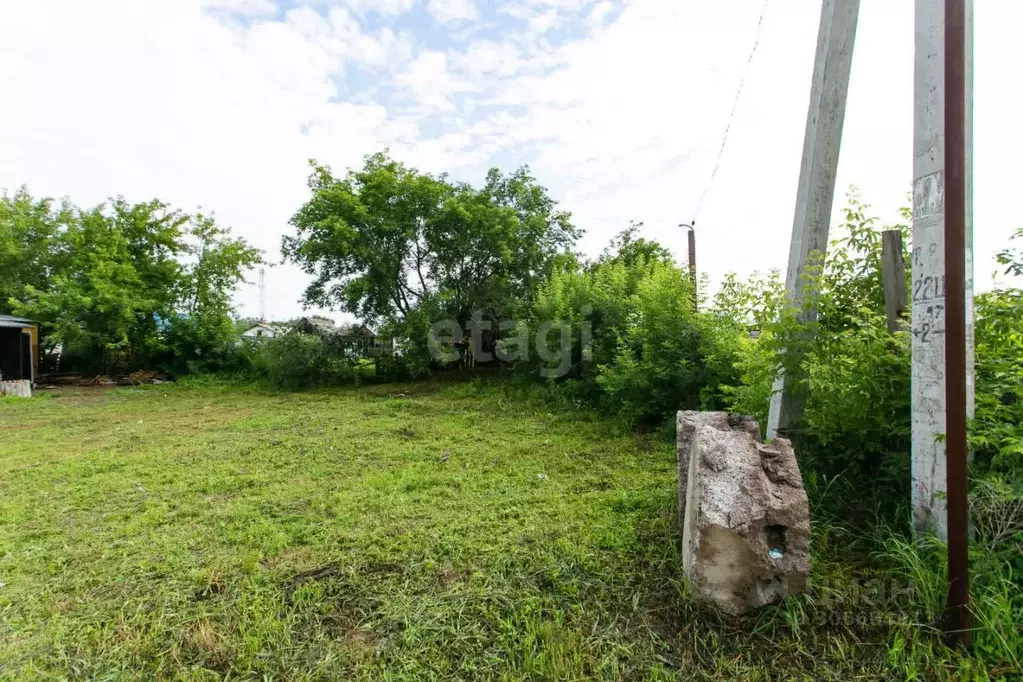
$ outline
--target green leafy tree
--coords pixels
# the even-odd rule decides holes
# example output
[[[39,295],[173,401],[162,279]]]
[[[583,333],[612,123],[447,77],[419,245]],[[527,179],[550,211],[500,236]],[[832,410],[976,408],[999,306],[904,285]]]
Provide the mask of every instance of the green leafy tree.
[[[475,310],[490,318],[511,315],[524,307],[561,258],[566,258],[577,233],[564,213],[524,168],[509,176],[491,170],[482,189],[448,182],[445,177],[423,174],[381,153],[367,157],[361,170],[350,170],[344,178],[335,178],[329,168],[314,164],[309,183],[313,196],[291,219],[297,234],[285,237],[281,245],[285,258],[298,264],[315,279],[303,295],[305,304],[336,308],[370,321],[403,322],[420,308],[464,323]]]
[[[258,261],[258,253],[202,215],[189,216],[156,201],[132,204],[121,198],[85,211],[65,202],[56,210],[51,199],[35,200],[23,189],[15,195],[0,199],[0,256],[4,264],[0,283],[5,309],[41,321],[44,354],[61,344],[63,367],[109,372],[144,366],[163,366],[192,352],[202,353],[230,338],[230,296],[246,270]]]
[[[803,422],[795,433],[802,459],[816,458],[815,470],[831,475],[848,470],[867,472],[903,492],[908,491],[910,403],[909,333],[901,332],[893,336],[887,332],[881,271],[881,226],[853,191],[844,212],[845,220],[825,259],[814,264],[805,275],[807,296],[801,309],[793,309],[785,298],[779,276],[765,280],[758,275],[745,284],[728,277],[716,298],[715,310],[759,330],[759,337],[741,342],[738,364],[742,381],[726,390],[733,410],[754,415],[764,424],[775,377],[780,367],[801,386],[806,399]],[[907,230],[903,224],[886,228]]]
[[[504,268],[512,274],[513,293],[527,305],[531,301],[540,284],[550,276],[556,266],[573,261],[570,250],[582,233],[571,222],[571,214],[558,208],[557,203],[533,177],[528,167],[521,167],[509,175],[504,175],[497,169],[490,169],[482,192],[495,206],[513,210],[518,221],[512,223],[514,229],[502,245],[509,252],[504,258]]]
[[[675,259],[669,250],[658,242],[646,239],[638,236],[644,223],[633,221],[630,226],[615,236],[597,261],[595,266],[604,264],[621,263],[628,268],[632,268],[643,263],[661,262],[670,265],[675,266]]]
[[[56,207],[51,199],[34,200],[25,188],[21,188],[11,196],[4,192],[0,197],[0,312],[11,312],[16,301],[22,299],[28,286],[38,291],[49,288],[56,257],[53,246],[57,237],[73,217],[73,211],[66,203]]]
[[[69,360],[79,359],[97,369],[107,371],[122,364],[132,352],[131,338],[134,326],[153,313],[154,302],[145,288],[132,260],[127,237],[100,207],[87,211],[79,211],[66,230],[58,235],[55,250],[62,266],[53,273],[47,288],[26,287],[23,298],[14,306],[18,313],[46,323],[51,340],[61,343]]]
[[[688,274],[666,263],[655,261],[638,284],[631,301],[632,313],[622,338],[622,347],[612,364],[599,366],[598,382],[605,394],[603,399],[629,420],[655,421],[678,409],[699,409],[701,388],[707,383],[702,351],[702,328],[693,304],[692,282]]]
[[[247,271],[262,262],[261,254],[242,239],[231,237],[229,230],[218,226],[212,218],[201,214],[190,217],[183,246],[190,259],[181,268],[175,289],[178,294],[176,313],[170,318],[168,333],[174,366],[179,371],[202,369],[217,369],[235,336],[231,296]]]
[[[584,379],[580,390],[593,400],[599,400],[600,390],[595,382],[598,367],[612,364],[619,353],[635,316],[634,296],[641,281],[657,263],[670,264],[670,254],[658,244],[635,238],[636,230],[635,225],[616,236],[600,258],[584,268],[575,259],[566,259],[539,288],[526,322],[503,343],[509,353],[523,334],[549,327],[549,336],[570,339],[572,352],[571,368],[564,377]],[[553,371],[562,361],[559,356],[546,360],[536,355],[529,355],[531,361],[520,364],[531,373],[541,368]],[[583,346],[588,347],[586,362],[582,358]],[[518,350],[514,353],[520,357],[527,354]],[[582,338],[585,330],[589,338]]]
[[[603,410],[632,422],[656,422],[682,408],[719,408],[723,403],[720,387],[737,383],[736,357],[739,331],[729,317],[696,311],[692,277],[676,265],[669,251],[658,243],[637,237],[638,225],[633,225],[615,237],[599,259],[583,268],[573,262],[562,265],[541,287],[528,317],[501,344],[502,351],[517,358],[516,367],[531,374],[561,380],[561,391],[599,405]],[[558,345],[559,353],[530,353],[529,340],[535,334],[537,346]]]
[[[315,164],[308,182],[313,196],[291,219],[297,235],[284,237],[281,248],[285,258],[298,264],[314,278],[303,299],[306,304],[328,308],[336,307],[365,319],[391,319],[405,317],[431,290],[432,251],[428,245],[442,202],[454,191],[443,179],[420,173],[380,154],[367,157],[361,171],[350,170],[344,178],[335,178],[328,167]]]
[[[138,282],[135,298],[131,303],[132,318],[126,331],[128,359],[132,363],[147,363],[168,350],[159,329],[160,322],[172,316],[182,295],[181,286],[186,271],[181,259],[188,251],[185,239],[190,217],[172,209],[166,204],[157,200],[133,204],[120,197],[110,201],[109,209],[103,212],[109,223],[110,233],[124,240],[128,258]]]

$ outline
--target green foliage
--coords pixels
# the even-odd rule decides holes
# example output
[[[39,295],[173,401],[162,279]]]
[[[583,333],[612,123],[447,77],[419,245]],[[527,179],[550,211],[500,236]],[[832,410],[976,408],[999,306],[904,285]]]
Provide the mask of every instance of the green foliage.
[[[720,316],[695,311],[692,278],[676,266],[668,251],[656,243],[636,237],[638,227],[634,225],[617,236],[599,260],[584,266],[569,262],[555,272],[538,293],[528,319],[515,328],[501,343],[502,350],[527,359],[517,362],[516,368],[528,375],[559,379],[565,392],[595,404],[629,423],[657,423],[681,408],[719,407],[723,399],[718,387],[736,381],[735,362],[739,336],[732,322]],[[532,336],[539,348],[535,356],[528,353]],[[543,353],[554,346],[559,352]]]
[[[183,269],[177,284],[179,295],[178,309],[182,311],[171,317],[165,335],[166,344],[171,352],[171,366],[177,373],[222,371],[238,362],[235,352],[236,335],[232,317],[231,295],[243,279],[244,273],[261,262],[260,254],[243,240],[231,237],[229,230],[217,226],[212,218],[199,214],[191,219],[185,248],[191,260]]]
[[[1023,591],[999,553],[993,553],[982,544],[974,544],[970,550],[970,569],[971,611],[973,615],[972,652],[981,669],[975,673],[979,679],[987,679],[985,672],[993,677],[1023,674],[1023,639],[1019,632],[1020,618],[1023,614]],[[905,624],[902,641],[892,641],[893,663],[917,667],[921,651],[911,624],[923,624],[936,633],[941,631],[948,585],[947,568],[947,546],[930,536],[914,539],[886,530],[880,541],[884,547],[878,554],[904,581],[909,588],[904,608],[912,620]]]
[[[530,354],[530,335],[547,330],[543,345],[555,338],[567,339],[571,350],[569,378],[583,380],[586,392],[592,397],[597,396],[595,382],[598,367],[612,362],[617,355],[632,310],[631,301],[638,280],[648,270],[645,261],[628,267],[623,263],[607,262],[588,269],[581,269],[574,262],[559,268],[540,289],[527,321],[507,337],[503,345],[505,350],[524,357],[517,366],[528,374],[537,375],[539,367],[551,376],[555,375],[562,359],[558,356],[547,358]],[[583,339],[584,330],[590,335],[591,339]],[[582,350],[588,346],[585,363]]]
[[[808,391],[807,410],[800,442],[819,459],[823,471],[835,473],[847,467],[864,473],[873,472],[878,481],[892,485],[908,493],[910,414],[910,358],[908,333],[899,333],[894,338],[887,333],[885,316],[864,309],[859,318],[849,319],[850,329],[819,339],[804,360],[805,384]]]
[[[0,197],[0,312],[12,312],[15,301],[22,299],[27,289],[41,290],[47,288],[49,271],[58,266],[64,255],[52,248],[55,238],[75,217],[73,208],[67,202],[56,208],[52,199],[34,199],[23,186],[13,195],[3,193]]]
[[[1023,404],[1020,393],[1023,382],[1023,290],[1017,287],[1000,286],[975,297],[975,381],[976,399],[975,416],[970,425],[970,444],[975,453],[974,477],[970,500],[971,513],[977,532],[978,558],[986,568],[981,588],[990,593],[990,603],[999,607],[984,610],[977,616],[1001,628],[1008,635],[987,645],[1019,664],[1023,659],[1023,641],[1010,635],[1023,619],[1023,463]],[[1010,246],[999,255],[999,260],[1016,284],[1023,275],[1023,254]],[[1022,228],[1013,235],[1014,242],[1023,238]]]
[[[464,325],[475,312],[493,322],[522,313],[538,286],[550,275],[556,263],[569,257],[568,250],[578,235],[568,218],[524,168],[507,177],[492,169],[482,190],[422,173],[380,153],[367,157],[361,170],[350,170],[344,178],[336,178],[328,168],[314,163],[309,185],[313,196],[291,219],[297,233],[282,240],[284,258],[296,263],[315,278],[304,294],[305,303],[342,309],[368,321],[410,325],[403,335],[411,344],[419,344],[425,313],[431,323],[448,318]]]
[[[797,439],[801,459],[823,474],[833,475],[846,470],[872,476],[898,499],[908,492],[910,401],[909,333],[888,334],[886,325],[881,274],[881,239],[877,224],[854,192],[850,194],[840,237],[831,244],[826,259],[812,267],[805,275],[807,298],[799,311],[788,306],[778,275],[766,279],[757,275],[745,284],[729,278],[716,298],[715,307],[725,317],[733,309],[732,318],[760,329],[759,338],[741,344],[739,366],[743,384],[727,389],[731,410],[756,415],[763,425],[776,373],[781,366],[806,395],[803,421],[790,436]],[[885,228],[906,230],[904,225]]]
[[[724,343],[731,342],[731,347],[722,358],[715,355],[715,362],[727,366],[730,361],[734,380],[718,386],[723,403],[736,412],[755,417],[760,425],[765,425],[776,371],[776,344],[773,338],[775,325],[785,310],[784,284],[777,269],[765,274],[756,271],[745,281],[741,281],[732,272],[725,276],[713,299],[710,312],[711,318],[717,326],[725,328],[718,336]]]
[[[756,278],[745,284],[727,279],[714,304],[723,316],[761,327],[759,339],[742,342],[739,363],[742,383],[727,390],[732,409],[764,418],[773,378],[779,366],[800,383],[806,394],[804,421],[794,433],[804,478],[870,480],[870,487],[849,487],[817,507],[849,522],[868,527],[878,522],[869,515],[879,513],[900,528],[908,520],[911,377],[909,332],[887,333],[880,268],[880,235],[873,220],[853,194],[845,214],[844,236],[832,245],[825,261],[807,273],[808,300],[801,310],[790,309],[779,295],[779,283]],[[1017,625],[1023,615],[1023,412],[1018,393],[1023,381],[1023,291],[1004,287],[976,296],[976,414],[969,435],[977,460],[972,470],[971,513],[978,533],[971,547],[971,585],[976,626],[974,650],[984,669],[960,676],[985,678],[983,671],[1020,672],[1023,644]],[[944,546],[929,538],[914,544],[896,531],[882,530],[880,559],[896,568],[913,586],[912,599],[904,606],[910,620],[939,630],[945,595]],[[920,645],[918,634],[907,623],[904,633],[891,642],[891,661],[913,675],[932,670],[927,660],[938,655],[930,645]],[[1022,272],[1019,253],[1007,248],[999,258],[1010,276]]]
[[[373,373],[372,363],[364,358],[357,347],[359,338],[337,334],[323,335],[291,332],[251,344],[242,345],[241,352],[251,358],[251,366],[258,376],[266,377],[274,388],[285,390],[294,390],[337,385],[353,382],[358,383],[364,375]]]
[[[654,421],[678,409],[699,409],[701,388],[710,383],[703,360],[703,329],[693,304],[693,284],[690,278],[672,265],[656,261],[649,268],[648,274],[637,282],[636,291],[630,301],[632,308],[629,325],[621,334],[621,348],[611,364],[598,365],[597,383],[604,392],[603,402],[612,406],[628,420]]]
[[[634,271],[637,265],[659,262],[675,266],[675,261],[671,253],[668,249],[657,242],[637,236],[644,223],[632,222],[629,227],[614,237],[596,263],[595,267],[616,263],[624,265],[629,271]]]
[[[49,199],[35,201],[22,189],[13,196],[0,196],[0,307],[41,322],[44,355],[60,344],[63,348],[61,368],[108,372],[128,370],[144,366],[180,372],[207,365],[207,359],[224,349],[232,337],[230,297],[245,271],[261,260],[258,252],[201,213],[192,216],[173,210],[158,200],[133,205],[120,198],[86,211],[64,202],[58,210]]]
[[[1003,286],[975,297],[976,417],[971,426],[971,443],[981,463],[999,471],[1023,471],[1023,398],[1020,394],[1023,383],[1023,290]],[[1007,267],[1004,273],[1018,277],[1023,276],[1023,256],[1017,251],[1007,249],[1000,254],[999,261]],[[1023,240],[1023,228],[1015,233],[1013,240]]]

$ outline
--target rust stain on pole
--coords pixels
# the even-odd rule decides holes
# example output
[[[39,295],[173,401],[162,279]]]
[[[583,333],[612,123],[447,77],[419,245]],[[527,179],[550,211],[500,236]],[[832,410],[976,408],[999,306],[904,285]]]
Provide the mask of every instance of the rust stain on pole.
[[[968,603],[968,556],[966,411],[965,228],[966,221],[965,82],[965,0],[945,0],[945,263],[945,357],[948,544],[948,570],[947,631],[952,642],[964,647],[969,646],[971,621]]]

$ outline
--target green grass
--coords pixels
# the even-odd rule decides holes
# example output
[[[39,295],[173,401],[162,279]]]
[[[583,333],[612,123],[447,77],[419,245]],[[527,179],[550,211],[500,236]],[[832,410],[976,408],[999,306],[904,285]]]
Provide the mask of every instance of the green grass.
[[[855,538],[821,519],[815,526],[812,592],[744,619],[721,619],[687,599],[676,545],[674,449],[653,435],[624,434],[585,412],[563,413],[497,385],[425,383],[285,394],[217,384],[71,391],[49,398],[0,402],[0,678],[179,679],[779,679],[983,678],[987,672],[942,648],[928,623],[915,623],[907,590],[862,589],[879,571]]]

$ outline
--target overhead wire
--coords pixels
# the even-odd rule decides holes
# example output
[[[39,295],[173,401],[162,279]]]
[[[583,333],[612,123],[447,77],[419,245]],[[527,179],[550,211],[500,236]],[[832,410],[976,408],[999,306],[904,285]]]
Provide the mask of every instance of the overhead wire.
[[[710,178],[704,188],[696,207],[691,224],[694,225],[710,189],[718,172],[731,128],[749,71],[761,39],[763,23],[768,1],[764,0],[762,4],[754,41],[741,77],[727,122],[722,135],[721,143]]]

